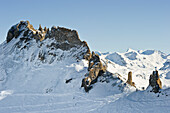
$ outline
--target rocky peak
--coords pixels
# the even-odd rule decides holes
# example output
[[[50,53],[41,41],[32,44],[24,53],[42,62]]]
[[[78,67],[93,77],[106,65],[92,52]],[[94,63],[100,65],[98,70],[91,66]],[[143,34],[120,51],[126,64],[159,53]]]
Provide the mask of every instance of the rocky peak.
[[[43,44],[44,45],[43,48],[39,54],[39,56],[46,56],[43,54],[47,53],[49,55],[57,56],[55,52],[59,49],[63,51],[63,52],[68,51],[69,51],[70,56],[72,56],[78,59],[82,59],[83,58],[89,60],[91,56],[90,50],[86,42],[85,41],[81,41],[76,30],[73,30],[62,27],[57,27],[53,26],[50,31],[50,29],[45,27],[46,28],[42,28],[40,24],[39,27],[39,29],[34,29],[32,25],[31,25],[29,21],[19,21],[21,22],[17,24],[13,26],[12,26],[8,32],[6,40],[8,44],[12,39],[19,39],[15,46],[19,49],[21,50],[25,49],[29,49],[32,45],[37,45],[37,48],[41,48]],[[41,60],[46,59],[44,58],[40,58]],[[50,53],[50,51],[53,51],[53,53]],[[48,49],[48,51],[44,50],[46,49]],[[32,43],[37,42],[34,44]],[[45,49],[44,48],[45,45]]]
[[[10,42],[13,38],[17,38],[20,34],[21,32],[25,30],[26,32],[26,30],[30,30],[35,32],[35,30],[31,24],[30,25],[29,21],[19,21],[21,22],[11,27],[8,32],[6,40],[7,40],[7,43]]]
[[[47,34],[48,36],[46,37],[54,38],[55,38],[55,39],[57,42],[61,42],[63,46],[61,48],[65,50],[69,50],[67,49],[78,45],[82,45],[83,44],[84,46],[84,42],[82,42],[79,38],[77,31],[61,27],[57,27],[57,29],[54,25],[51,29],[51,30],[52,31]]]

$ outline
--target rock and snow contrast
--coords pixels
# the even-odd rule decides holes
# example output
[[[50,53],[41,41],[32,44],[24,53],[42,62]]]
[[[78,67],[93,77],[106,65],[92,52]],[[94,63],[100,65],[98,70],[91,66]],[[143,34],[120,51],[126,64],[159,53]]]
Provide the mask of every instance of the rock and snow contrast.
[[[21,22],[11,27],[7,35],[7,40],[0,45],[0,113],[81,113],[111,113],[115,112],[126,113],[169,112],[170,108],[170,55],[167,55],[159,51],[153,50],[138,51],[130,49],[124,53],[108,53],[94,52],[99,54],[100,59],[103,63],[107,63],[107,71],[103,75],[98,77],[96,83],[91,85],[93,87],[89,92],[85,92],[83,87],[81,89],[82,80],[88,71],[88,61],[91,56],[90,50],[86,42],[80,40],[76,31],[60,27],[52,27],[51,30],[41,27],[37,30],[27,21],[21,21]],[[151,88],[149,86],[149,77],[155,69],[156,66],[162,82],[162,89],[157,93],[151,92]],[[135,84],[136,88],[126,83],[129,71],[132,71],[132,80]],[[121,75],[121,77],[117,75]]]

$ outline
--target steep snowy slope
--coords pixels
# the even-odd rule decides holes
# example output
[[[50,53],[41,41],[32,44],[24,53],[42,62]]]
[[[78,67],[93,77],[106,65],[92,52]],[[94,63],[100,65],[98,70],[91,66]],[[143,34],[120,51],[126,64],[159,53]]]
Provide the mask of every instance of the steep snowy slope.
[[[169,91],[170,83],[169,75],[170,71],[169,63],[170,57],[159,51],[150,50],[142,51],[137,51],[130,49],[124,53],[104,53],[98,52],[103,63],[108,61],[108,66],[107,71],[104,75],[99,77],[97,83],[93,84],[93,88],[87,93],[80,87],[82,80],[87,72],[88,62],[87,60],[90,55],[90,51],[87,44],[79,39],[75,34],[76,32],[67,29],[55,28],[53,27],[50,31],[43,29],[36,30],[31,27],[28,22],[23,22],[13,26],[8,34],[8,41],[1,44],[0,47],[0,113],[60,113],[78,113],[82,112],[85,113],[89,112],[102,113],[110,113],[114,112],[129,113],[140,112],[138,113],[149,112],[168,112],[170,109],[170,89]],[[156,67],[158,68],[163,86],[161,92],[156,94],[150,91],[148,87],[149,81],[149,76]],[[116,73],[119,73],[123,78],[127,79],[127,75],[130,70],[133,74],[132,80],[135,82],[137,89],[130,86],[118,78]],[[17,25],[20,30],[17,30]]]

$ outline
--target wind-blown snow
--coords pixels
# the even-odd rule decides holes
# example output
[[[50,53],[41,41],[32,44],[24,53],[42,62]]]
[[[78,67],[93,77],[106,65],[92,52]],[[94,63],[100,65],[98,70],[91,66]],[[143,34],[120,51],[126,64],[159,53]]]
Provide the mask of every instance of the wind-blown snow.
[[[85,60],[81,60],[78,62],[73,58],[68,56],[69,52],[65,51],[64,50],[65,58],[60,60],[54,59],[53,63],[41,63],[38,59],[31,57],[32,53],[38,53],[41,49],[34,49],[35,45],[32,45],[31,48],[23,50],[22,54],[14,49],[12,45],[18,40],[16,39],[9,42],[8,44],[4,43],[0,45],[0,89],[0,113],[10,113],[14,112],[21,113],[60,113],[58,112],[67,113],[75,112],[79,113],[81,112],[85,113],[89,112],[102,113],[114,113],[112,112],[132,113],[136,112],[140,113],[147,112],[168,112],[170,109],[170,89],[169,91],[170,83],[170,76],[169,57],[157,51],[140,51],[130,50],[124,53],[107,53],[103,54],[100,52],[100,57],[102,61],[108,62],[108,72],[98,78],[98,82],[94,84],[92,89],[87,94],[81,86],[80,88],[82,80],[87,72],[88,62]],[[149,82],[149,76],[156,67],[158,68],[161,79],[163,86],[161,93],[155,94],[148,89],[147,89]],[[134,81],[138,90],[126,84],[117,78],[115,73],[119,73],[123,78],[127,79],[127,75],[129,71],[132,71],[133,75],[132,81]],[[57,50],[59,57],[63,52],[62,50]],[[47,62],[52,59],[48,56]],[[71,80],[67,83],[66,82],[67,80]],[[44,50],[46,49],[44,45]],[[48,41],[45,43],[49,43]],[[35,44],[34,42],[31,44]]]

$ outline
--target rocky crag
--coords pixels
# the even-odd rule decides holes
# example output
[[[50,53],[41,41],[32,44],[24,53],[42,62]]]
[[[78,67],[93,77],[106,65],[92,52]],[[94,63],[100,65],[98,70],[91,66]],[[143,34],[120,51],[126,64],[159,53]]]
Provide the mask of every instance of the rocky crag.
[[[85,59],[89,60],[91,56],[90,50],[86,42],[85,41],[81,41],[76,30],[73,30],[61,27],[57,27],[53,26],[51,29],[47,28],[42,28],[40,24],[39,29],[34,29],[34,28],[30,23],[29,21],[19,21],[21,22],[15,25],[10,28],[7,35],[6,42],[9,43],[13,42],[14,43],[14,47],[12,47],[10,51],[6,51],[8,52],[12,52],[11,51],[15,53],[15,58],[18,59],[23,58],[25,62],[26,61],[35,61],[35,63],[39,62],[48,63],[46,62],[51,63],[55,60],[61,60],[67,58],[73,58],[77,60],[84,59]]]
[[[98,75],[99,76],[106,72],[107,64],[103,65],[103,64],[100,59],[99,55],[94,53],[93,51],[92,53],[92,57],[90,59],[88,65],[89,63],[88,69],[88,73],[86,73],[86,77],[82,80],[82,84],[81,87],[85,87],[84,88],[87,93],[92,87],[91,84],[95,83],[96,82],[97,82]]]
[[[152,88],[152,91],[156,93],[159,92],[160,89],[162,89],[162,82],[161,81],[157,70],[154,70],[156,71],[152,71],[154,72],[150,75],[149,84]]]
[[[130,85],[135,87],[135,84],[136,83],[132,82],[132,74],[131,70],[128,74],[128,78],[127,83]]]

